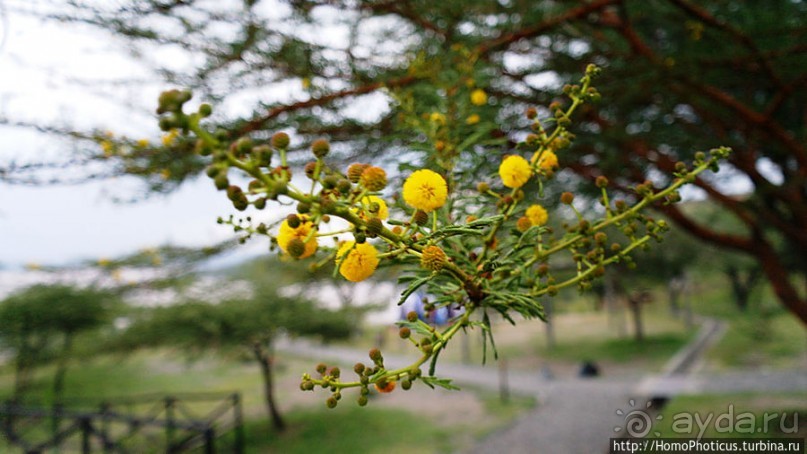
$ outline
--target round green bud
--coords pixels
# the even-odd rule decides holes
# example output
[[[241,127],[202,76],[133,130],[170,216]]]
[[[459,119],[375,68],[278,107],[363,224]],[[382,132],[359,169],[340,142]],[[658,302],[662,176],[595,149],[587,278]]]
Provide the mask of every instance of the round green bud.
[[[330,175],[326,177],[325,177],[322,182],[325,189],[334,189],[337,185],[339,181],[338,177],[334,175]]]
[[[342,194],[348,194],[350,191],[352,187],[350,181],[349,181],[345,179],[340,179],[337,184],[336,187],[338,191]]]
[[[337,367],[332,367],[328,374],[335,378],[339,378],[341,373],[340,369]]]
[[[333,396],[337,401],[341,400],[342,395],[341,394],[341,393],[337,391],[337,392],[334,393]]]
[[[303,241],[299,238],[292,238],[287,244],[286,248],[289,255],[294,258],[298,258],[302,256],[305,252],[305,245]]]
[[[315,369],[318,373],[323,374],[325,373],[327,369],[327,365],[323,363],[318,363]]]
[[[317,163],[312,161],[305,164],[304,168],[304,172],[305,174],[308,178],[313,180],[315,171],[316,171]]]
[[[223,169],[219,166],[213,165],[206,167],[206,175],[211,178],[215,178],[216,176],[220,174]]]
[[[429,218],[428,213],[422,210],[417,210],[414,214],[414,220],[417,225],[422,226],[426,225],[428,222]]]
[[[200,116],[203,118],[208,117],[212,114],[213,110],[211,105],[208,103],[202,103],[199,107],[198,111]]]
[[[235,142],[234,147],[235,151],[240,154],[245,154],[251,151],[253,145],[252,140],[246,137],[241,137]]]
[[[379,362],[383,360],[383,357],[381,351],[377,348],[372,348],[369,352],[369,358],[375,362]]]
[[[479,182],[476,187],[478,192],[481,193],[485,193],[490,190],[490,187],[488,183],[484,182]]]
[[[228,198],[232,201],[234,201],[242,192],[241,188],[235,185],[231,185],[226,188],[226,193]]]
[[[324,158],[328,154],[330,150],[330,146],[329,142],[325,139],[317,139],[311,144],[312,149],[312,153],[318,158]]]
[[[311,205],[309,203],[305,202],[299,202],[297,205],[297,212],[301,214],[305,214],[309,213],[311,209]]]
[[[367,396],[361,395],[357,400],[358,405],[362,407],[366,406],[368,402]]]
[[[413,323],[417,321],[419,317],[418,316],[417,312],[413,311],[409,311],[407,314],[407,319],[408,321]]]
[[[362,244],[366,242],[367,237],[366,233],[365,233],[361,231],[356,231],[358,232],[354,232],[354,239],[357,244]]]
[[[301,221],[300,217],[295,214],[289,214],[286,218],[286,222],[289,227],[293,229],[297,228],[301,225]]]
[[[563,192],[561,195],[560,199],[562,203],[567,205],[571,205],[574,199],[574,195],[570,192]]]
[[[595,181],[596,186],[599,188],[605,188],[607,187],[609,183],[608,179],[604,176],[598,176]]]
[[[400,338],[405,339],[409,338],[411,334],[411,332],[410,328],[404,326],[399,329],[399,334]]]
[[[410,380],[406,379],[401,382],[401,387],[403,390],[407,390],[411,389],[412,385],[412,383]]]
[[[258,210],[262,210],[266,207],[267,199],[263,197],[257,199],[253,202],[253,206]]]
[[[332,409],[336,407],[338,402],[336,401],[338,400],[333,397],[329,397],[326,401],[326,404],[327,408]]]
[[[266,167],[270,167],[273,154],[272,149],[266,145],[260,145],[252,148],[252,155],[254,160],[259,166]]]
[[[175,124],[174,120],[168,117],[163,117],[159,119],[158,125],[161,131],[167,132],[168,131],[172,129],[175,125]]]
[[[288,134],[284,132],[276,132],[271,138],[271,144],[273,148],[280,149],[286,149],[290,143],[290,139]]]
[[[377,236],[382,232],[383,228],[383,224],[381,220],[376,217],[372,217],[367,222],[367,232],[373,236]]]
[[[354,366],[354,372],[360,376],[365,369],[365,365],[362,363],[356,363]]]

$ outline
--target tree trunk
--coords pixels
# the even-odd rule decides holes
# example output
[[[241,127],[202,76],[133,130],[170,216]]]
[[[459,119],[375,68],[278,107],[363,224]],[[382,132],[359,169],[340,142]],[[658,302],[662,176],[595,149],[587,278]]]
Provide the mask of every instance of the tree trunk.
[[[264,391],[267,410],[274,428],[279,432],[283,431],[286,426],[277,408],[274,396],[273,374],[271,356],[261,343],[253,343],[253,352],[257,361],[259,362],[264,382]]]
[[[69,360],[69,353],[72,347],[72,342],[73,338],[72,333],[65,333],[61,353],[58,358],[57,367],[54,376],[53,388],[54,402],[55,405],[60,408],[62,404],[64,389],[65,378]]]
[[[739,309],[743,312],[747,310],[751,293],[756,285],[761,275],[761,271],[759,267],[755,266],[747,271],[744,277],[740,269],[733,265],[729,265],[726,269],[726,273],[730,281],[733,295],[735,302]]]
[[[29,373],[32,361],[30,359],[31,349],[23,334],[20,339],[19,347],[16,353],[15,364],[15,378],[13,395],[13,399],[15,402],[19,402],[28,386],[29,380]]]
[[[639,342],[643,341],[644,338],[643,327],[641,308],[642,302],[634,297],[628,297],[628,303],[630,308],[633,316],[634,326],[634,336],[636,341]]]
[[[669,280],[667,284],[668,301],[671,314],[675,317],[680,317],[681,313],[680,297],[683,290],[684,282],[684,277],[679,275]]]

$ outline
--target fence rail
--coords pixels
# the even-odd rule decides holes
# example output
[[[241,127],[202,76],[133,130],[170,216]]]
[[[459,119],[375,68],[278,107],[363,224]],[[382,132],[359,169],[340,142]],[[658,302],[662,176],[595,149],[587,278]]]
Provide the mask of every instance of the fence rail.
[[[181,393],[167,396],[154,394],[105,399],[93,402],[82,399],[71,399],[57,405],[46,406],[7,401],[0,404],[0,431],[11,445],[21,448],[25,454],[39,454],[50,448],[58,448],[63,452],[143,453],[148,452],[178,453],[183,452],[216,453],[219,449],[224,452],[243,453],[245,443],[241,397],[239,393]]]

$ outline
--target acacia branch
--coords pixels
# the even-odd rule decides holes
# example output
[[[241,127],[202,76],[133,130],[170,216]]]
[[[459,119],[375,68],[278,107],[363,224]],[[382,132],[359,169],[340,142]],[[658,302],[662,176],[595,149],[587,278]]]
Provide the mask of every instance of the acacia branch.
[[[511,44],[520,40],[533,37],[539,35],[560,24],[585,17],[592,13],[603,9],[608,6],[614,5],[622,2],[622,0],[597,0],[582,6],[570,9],[564,13],[554,17],[549,18],[534,26],[526,27],[514,32],[506,34],[500,37],[482,44],[477,47],[477,52],[482,55],[505,48]]]

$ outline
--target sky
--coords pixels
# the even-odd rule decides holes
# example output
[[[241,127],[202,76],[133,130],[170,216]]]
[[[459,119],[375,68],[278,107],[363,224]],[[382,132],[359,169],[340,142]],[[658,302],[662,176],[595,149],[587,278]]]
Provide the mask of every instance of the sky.
[[[153,196],[137,203],[116,203],[114,198],[138,195],[139,187],[131,182],[114,179],[76,185],[47,185],[38,187],[0,183],[0,267],[17,270],[27,264],[56,265],[113,257],[164,244],[191,245],[211,244],[232,237],[231,229],[215,223],[217,216],[227,216],[234,211],[228,201],[218,193],[207,178],[203,177],[182,186],[176,193],[165,196]],[[68,121],[79,128],[99,127],[134,137],[158,139],[159,131],[153,118],[137,110],[132,114],[131,106],[143,106],[143,100],[155,100],[162,87],[158,84],[147,85],[132,93],[107,82],[124,77],[143,77],[147,75],[118,45],[96,31],[86,28],[42,22],[7,10],[0,34],[0,116],[33,121],[54,122]],[[70,152],[70,144],[26,130],[0,126],[0,160],[36,161],[42,159],[60,161]],[[77,85],[74,80],[95,81],[87,86]],[[19,6],[21,2],[10,2],[10,7]],[[253,252],[258,245],[248,248]]]

